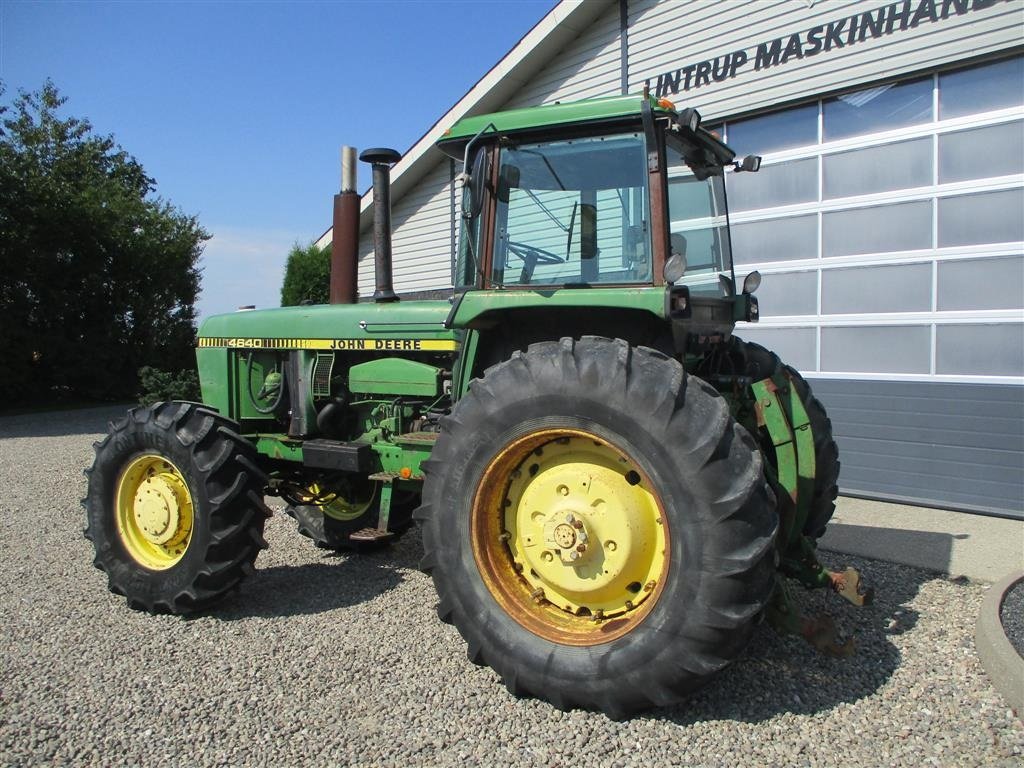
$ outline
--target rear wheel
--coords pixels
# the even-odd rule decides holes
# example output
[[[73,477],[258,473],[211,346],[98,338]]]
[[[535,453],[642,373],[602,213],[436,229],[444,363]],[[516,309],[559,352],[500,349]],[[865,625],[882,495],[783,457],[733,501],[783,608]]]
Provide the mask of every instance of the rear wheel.
[[[85,503],[88,524],[85,533],[95,546],[95,565],[107,573],[110,590],[126,597],[131,608],[162,613],[185,613],[206,607],[236,587],[250,573],[259,550],[266,547],[262,534],[268,512],[261,498],[265,475],[257,468],[255,448],[234,431],[232,422],[194,403],[160,403],[148,408],[137,408],[111,426],[110,434],[97,445]]]
[[[432,574],[439,596],[439,616],[454,623],[467,642],[470,660],[494,667],[512,693],[542,697],[560,708],[597,708],[616,718],[645,707],[676,702],[739,655],[775,584],[772,559],[777,519],[752,436],[733,421],[723,400],[699,379],[687,377],[679,363],[659,353],[618,340],[586,337],[534,345],[476,379],[443,426],[427,470],[423,504],[424,570]]]

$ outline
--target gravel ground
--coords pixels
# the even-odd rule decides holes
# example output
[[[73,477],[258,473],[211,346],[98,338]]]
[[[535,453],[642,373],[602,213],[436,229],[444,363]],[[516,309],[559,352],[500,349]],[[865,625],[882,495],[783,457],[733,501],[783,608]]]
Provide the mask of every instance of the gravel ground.
[[[118,410],[95,410],[0,418],[0,638],[0,763],[7,765],[515,765],[661,766],[666,765],[1020,765],[1024,754],[1024,727],[987,679],[974,650],[973,629],[985,585],[882,562],[825,555],[832,566],[849,563],[863,570],[878,592],[874,606],[859,610],[819,592],[800,594],[807,612],[828,609],[842,630],[856,635],[860,648],[853,659],[837,660],[818,655],[802,642],[760,627],[748,652],[691,702],[616,723],[592,712],[561,713],[535,700],[513,700],[490,670],[470,665],[457,631],[435,619],[433,585],[415,567],[422,550],[415,534],[380,554],[328,557],[295,532],[283,513],[267,521],[270,550],[261,554],[255,577],[219,608],[194,618],[152,617],[128,610],[123,599],[107,593],[104,575],[92,567],[90,545],[82,537],[83,468],[92,460],[91,444]]]
[[[1024,656],[1024,580],[1016,582],[1006,594],[1000,612],[1000,619],[1007,636],[1019,655]]]

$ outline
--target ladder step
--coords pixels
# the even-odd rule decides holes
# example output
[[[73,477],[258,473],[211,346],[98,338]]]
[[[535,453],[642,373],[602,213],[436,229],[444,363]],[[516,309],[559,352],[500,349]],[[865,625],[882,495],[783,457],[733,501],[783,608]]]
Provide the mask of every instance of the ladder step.
[[[389,531],[382,531],[377,528],[366,527],[350,534],[350,539],[354,541],[369,542],[373,542],[386,539],[394,535]]]

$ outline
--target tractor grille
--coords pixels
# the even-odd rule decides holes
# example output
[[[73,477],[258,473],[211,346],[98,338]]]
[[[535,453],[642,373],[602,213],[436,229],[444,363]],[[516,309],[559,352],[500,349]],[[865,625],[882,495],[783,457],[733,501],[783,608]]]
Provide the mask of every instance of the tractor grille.
[[[311,387],[313,398],[326,398],[331,396],[331,376],[335,357],[333,353],[317,353],[313,368]]]

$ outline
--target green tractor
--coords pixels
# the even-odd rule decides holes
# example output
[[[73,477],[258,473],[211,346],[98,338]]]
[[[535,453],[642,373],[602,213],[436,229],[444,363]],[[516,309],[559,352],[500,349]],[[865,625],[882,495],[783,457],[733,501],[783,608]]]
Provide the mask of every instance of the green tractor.
[[[356,300],[358,205],[351,157],[342,194],[336,196],[331,303],[211,316],[200,328],[197,356],[204,403],[170,402],[133,410],[97,445],[85,503],[96,564],[133,609],[176,614],[205,609],[249,576],[264,542],[265,494],[283,497],[301,532],[325,549],[357,549],[392,540],[418,521],[423,537],[422,569],[434,578],[440,618],[457,626],[472,661],[494,667],[512,693],[543,698],[559,708],[598,708],[613,717],[679,701],[739,655],[762,617],[843,655],[827,622],[803,619],[789,595],[787,577],[864,602],[856,572],[830,573],[815,558],[815,544],[833,513],[839,464],[828,417],[799,374],[766,349],[733,336],[735,322],[758,320],[757,272],[737,284],[731,258],[724,170],[755,172],[760,158],[741,158],[701,125],[698,112],[643,94],[479,115],[458,121],[437,146],[463,162],[461,224],[451,301],[399,301],[391,285],[389,167],[400,158],[393,150],[366,150],[360,158],[373,165],[376,290],[372,302]]]

